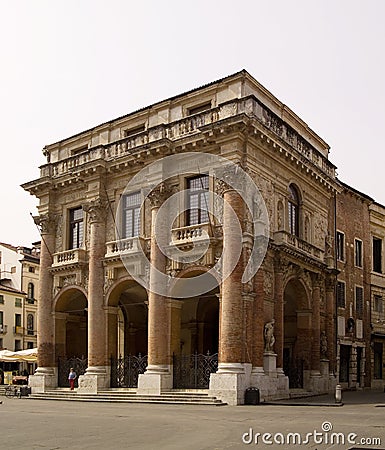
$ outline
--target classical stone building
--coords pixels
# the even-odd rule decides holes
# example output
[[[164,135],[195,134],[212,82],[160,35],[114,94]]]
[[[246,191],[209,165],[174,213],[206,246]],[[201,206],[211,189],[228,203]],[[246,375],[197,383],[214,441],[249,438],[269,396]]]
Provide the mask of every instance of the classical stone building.
[[[337,361],[335,307],[336,262],[335,258],[336,196],[342,189],[335,176],[335,166],[328,160],[329,146],[304,122],[245,71],[241,72],[194,90],[160,102],[45,147],[47,163],[41,167],[40,178],[25,184],[24,188],[39,199],[39,215],[36,219],[42,234],[38,345],[39,366],[31,383],[36,392],[60,385],[61,362],[73,356],[86,364],[79,381],[79,391],[93,392],[113,386],[135,386],[138,393],[156,394],[176,388],[204,388],[231,404],[243,403],[245,388],[258,386],[264,399],[288,397],[290,388],[298,388],[317,393],[332,390],[336,381]],[[167,227],[156,223],[161,210],[172,211],[171,199],[179,205],[176,212],[163,215],[173,217],[164,243],[157,238]],[[237,182],[248,178],[257,186],[262,198],[250,188],[244,189]],[[139,369],[134,374],[126,370],[126,362],[134,362]],[[205,245],[205,253],[194,259],[184,255],[197,255]],[[261,264],[257,272],[252,264],[259,259]],[[183,166],[174,167],[174,155]]]

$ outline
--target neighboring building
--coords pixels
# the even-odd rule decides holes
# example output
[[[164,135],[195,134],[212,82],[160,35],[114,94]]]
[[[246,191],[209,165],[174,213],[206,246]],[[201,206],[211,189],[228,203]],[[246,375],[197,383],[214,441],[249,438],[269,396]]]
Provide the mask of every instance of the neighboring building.
[[[385,379],[385,266],[384,253],[385,231],[385,207],[377,203],[372,203],[369,208],[370,216],[370,230],[371,234],[370,239],[371,263],[371,307],[370,311],[371,317],[371,333],[372,333],[370,366],[372,375],[371,382],[372,387],[383,387]]]
[[[37,392],[65,383],[68,365],[84,361],[86,369],[79,378],[79,391],[96,392],[109,386],[136,387],[138,393],[155,394],[175,388],[203,388],[231,404],[243,403],[245,388],[257,385],[264,399],[288,397],[290,387],[320,393],[333,390],[338,379],[348,378],[350,385],[364,385],[369,341],[366,319],[369,313],[368,232],[362,227],[337,220],[348,244],[349,268],[336,260],[334,238],[336,227],[336,198],[345,200],[341,212],[361,211],[368,223],[365,198],[337,181],[333,164],[328,160],[329,146],[300,119],[244,70],[224,79],[158,103],[43,148],[48,162],[41,167],[40,178],[22,186],[40,200],[37,221],[42,231],[38,350],[39,366],[30,383]],[[153,229],[161,207],[169,208],[173,223],[163,251],[154,237],[164,229]],[[338,279],[348,284],[348,298],[339,311],[339,343],[336,349],[336,294],[337,269],[341,270]],[[259,258],[253,247],[265,243],[268,248],[259,271],[244,283],[243,274],[249,273],[248,261]],[[261,191],[263,203],[257,194],[238,192],[235,187],[245,170]],[[363,269],[352,265],[355,240],[362,242]],[[185,170],[175,171],[171,161],[161,159],[173,155],[185,157]],[[199,277],[219,267],[203,294],[195,291],[203,285]],[[343,346],[350,347],[349,370],[347,376],[340,363]],[[169,200],[180,190],[186,191],[178,198],[180,214],[172,215]],[[198,252],[204,235],[207,253],[189,261],[184,252]],[[229,167],[218,171],[213,160],[222,156],[239,168]],[[187,152],[208,153],[206,160],[188,158]],[[242,241],[237,241],[234,220],[239,219]],[[228,269],[230,273],[217,287],[214,280]],[[353,304],[351,289],[363,288]],[[142,174],[142,180],[127,190],[126,186]],[[362,370],[352,368],[359,356]],[[354,331],[346,327],[354,319]],[[165,283],[157,279],[166,274]],[[228,268],[235,261],[234,271]]]
[[[3,339],[2,348],[14,351],[35,348],[37,345],[37,302],[39,291],[39,261],[40,243],[34,243],[32,248],[24,247],[17,247],[0,242],[0,289],[7,293],[7,302],[0,304],[0,312],[4,313],[3,322],[4,326],[7,331]]]
[[[369,212],[369,206],[374,202],[371,198],[341,182],[342,188],[341,192],[337,195],[336,248],[337,268],[339,272],[337,278],[336,301],[337,325],[337,370],[338,382],[344,388],[356,388],[370,386],[371,373],[370,358],[370,342],[371,338],[370,317],[371,251],[371,242]]]

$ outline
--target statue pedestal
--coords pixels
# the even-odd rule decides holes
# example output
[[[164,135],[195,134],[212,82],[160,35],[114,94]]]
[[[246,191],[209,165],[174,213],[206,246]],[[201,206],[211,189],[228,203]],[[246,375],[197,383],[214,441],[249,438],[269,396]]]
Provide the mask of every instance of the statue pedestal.
[[[273,352],[265,352],[263,356],[263,366],[265,374],[271,376],[277,376],[276,361],[277,356],[278,355]]]

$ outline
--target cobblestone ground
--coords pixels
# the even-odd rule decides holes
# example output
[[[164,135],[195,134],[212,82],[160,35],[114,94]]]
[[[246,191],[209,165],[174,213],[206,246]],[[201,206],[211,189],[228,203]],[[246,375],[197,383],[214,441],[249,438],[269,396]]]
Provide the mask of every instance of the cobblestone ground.
[[[344,407],[333,407],[333,398],[317,397],[308,401],[308,406],[267,405],[229,407],[132,404],[90,403],[1,398],[3,402],[0,406],[1,418],[1,449],[164,449],[168,450],[257,448],[262,449],[347,449],[352,448],[385,449],[385,393],[357,392],[344,394]],[[361,439],[372,445],[358,445]]]

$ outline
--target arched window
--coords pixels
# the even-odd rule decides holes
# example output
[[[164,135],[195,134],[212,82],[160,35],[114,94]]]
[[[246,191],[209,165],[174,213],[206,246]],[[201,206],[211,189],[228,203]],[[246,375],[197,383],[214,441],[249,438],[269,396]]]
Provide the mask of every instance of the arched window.
[[[33,300],[34,298],[34,285],[31,281],[29,284],[28,282],[28,288],[27,297],[29,300]]]
[[[289,230],[290,234],[294,235],[299,237],[299,197],[297,189],[294,185],[290,185],[289,188],[288,210],[289,226]]]
[[[33,335],[34,331],[34,318],[33,314],[28,314],[27,317],[27,334],[29,335]]]

